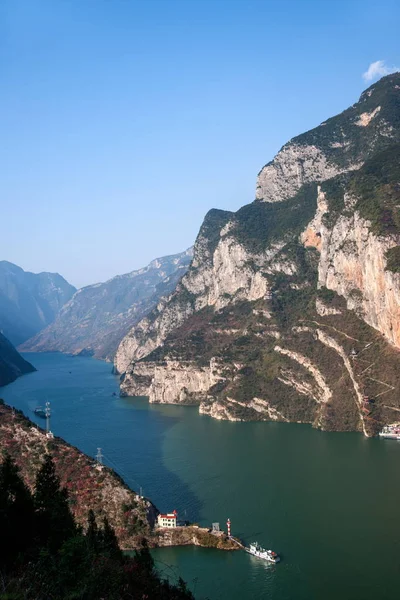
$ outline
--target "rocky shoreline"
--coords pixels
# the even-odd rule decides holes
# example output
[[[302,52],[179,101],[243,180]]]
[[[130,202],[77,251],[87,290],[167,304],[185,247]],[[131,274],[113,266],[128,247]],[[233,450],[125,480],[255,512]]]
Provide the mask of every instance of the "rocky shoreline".
[[[208,529],[195,526],[180,527],[166,530],[154,527],[159,510],[149,499],[140,496],[129,488],[118,474],[112,469],[98,463],[93,459],[59,437],[48,437],[45,431],[32,422],[20,411],[14,409],[0,400],[0,454],[8,453],[14,460],[20,469],[21,474],[29,489],[33,489],[36,475],[46,454],[51,454],[62,486],[68,490],[70,507],[76,522],[86,528],[88,512],[92,508],[99,523],[105,516],[115,531],[121,549],[126,551],[138,549],[145,539],[150,548],[171,546],[192,545],[228,550],[236,550],[239,546],[224,534],[214,535]]]
[[[209,529],[193,525],[172,528],[159,528],[155,530],[154,535],[149,542],[150,547],[166,547],[192,545],[217,549],[222,550],[239,550],[241,546],[239,541],[228,537],[224,532],[212,533]]]

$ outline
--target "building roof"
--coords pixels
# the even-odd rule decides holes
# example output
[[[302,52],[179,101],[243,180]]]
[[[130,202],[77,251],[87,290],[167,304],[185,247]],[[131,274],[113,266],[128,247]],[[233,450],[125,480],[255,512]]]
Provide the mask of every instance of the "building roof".
[[[175,509],[173,512],[165,514],[159,514],[158,516],[162,518],[176,518],[178,513],[177,512]]]

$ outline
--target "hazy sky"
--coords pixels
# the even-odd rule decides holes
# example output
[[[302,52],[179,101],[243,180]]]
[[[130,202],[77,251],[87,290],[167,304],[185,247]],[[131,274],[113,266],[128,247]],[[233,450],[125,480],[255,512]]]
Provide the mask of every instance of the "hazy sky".
[[[0,5],[0,125],[2,134],[0,191],[1,205],[0,257],[33,271],[58,271],[76,286],[97,282],[145,265],[153,258],[182,251],[193,243],[205,213],[212,207],[234,210],[254,199],[256,174],[288,139],[316,125],[356,101],[361,91],[389,68],[400,64],[400,2],[385,0],[1,0]],[[361,77],[374,62],[365,78]]]

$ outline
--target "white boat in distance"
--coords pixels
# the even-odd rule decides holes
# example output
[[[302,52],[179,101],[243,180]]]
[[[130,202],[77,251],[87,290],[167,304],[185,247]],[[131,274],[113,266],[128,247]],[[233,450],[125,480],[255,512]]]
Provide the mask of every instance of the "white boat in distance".
[[[257,542],[254,542],[249,545],[251,546],[245,548],[245,551],[252,555],[264,560],[271,562],[276,563],[280,561],[279,555],[271,550],[266,550],[260,546]]]
[[[388,425],[383,428],[381,432],[379,432],[379,436],[382,438],[400,440],[400,423],[393,423],[395,424]]]

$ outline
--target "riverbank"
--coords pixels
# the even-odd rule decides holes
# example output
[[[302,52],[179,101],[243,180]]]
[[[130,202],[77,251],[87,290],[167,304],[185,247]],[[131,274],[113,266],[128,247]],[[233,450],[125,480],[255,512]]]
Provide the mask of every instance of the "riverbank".
[[[100,464],[61,438],[53,436],[35,424],[20,411],[16,410],[0,401],[0,451],[10,454],[20,469],[22,476],[29,488],[33,489],[36,476],[45,454],[51,453],[62,486],[67,489],[72,512],[77,522],[85,529],[88,512],[91,508],[100,524],[105,515],[115,531],[121,550],[133,550],[141,546],[145,539],[151,548],[193,545],[228,550],[235,550],[239,547],[223,533],[219,535],[212,534],[208,529],[195,526],[179,527],[167,530],[154,528],[159,511],[153,503],[130,489],[117,473],[112,469]]]
[[[167,547],[192,545],[207,548],[213,548],[222,550],[235,551],[240,549],[238,542],[233,539],[228,537],[224,532],[212,533],[209,529],[197,526],[184,526],[173,528],[157,528],[154,533],[155,547]]]
[[[141,538],[151,536],[152,529],[159,511],[148,499],[141,497],[129,488],[115,471],[97,462],[61,438],[47,435],[45,431],[36,425],[21,412],[1,403],[0,408],[0,450],[9,453],[20,469],[21,475],[31,491],[34,486],[36,475],[42,463],[44,455],[51,454],[55,464],[56,471],[62,486],[67,489],[71,510],[78,524],[85,528],[89,509],[93,510],[100,525],[105,515],[115,531],[121,548],[139,547]]]

